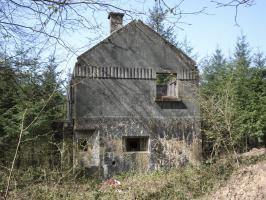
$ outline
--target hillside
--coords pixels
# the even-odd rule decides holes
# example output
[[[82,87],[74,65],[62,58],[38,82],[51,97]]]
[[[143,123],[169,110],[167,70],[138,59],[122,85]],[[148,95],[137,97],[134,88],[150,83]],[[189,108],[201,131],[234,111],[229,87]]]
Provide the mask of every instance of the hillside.
[[[227,182],[221,186],[218,190],[214,192],[207,197],[206,197],[202,199],[215,200],[229,200],[227,199],[234,200],[262,200],[266,199],[266,162],[265,160],[263,161],[258,163],[243,167],[235,171]]]

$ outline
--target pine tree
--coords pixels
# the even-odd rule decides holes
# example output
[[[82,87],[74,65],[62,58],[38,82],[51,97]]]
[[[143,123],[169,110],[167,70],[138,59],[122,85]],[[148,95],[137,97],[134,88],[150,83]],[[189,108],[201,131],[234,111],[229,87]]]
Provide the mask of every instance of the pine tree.
[[[165,24],[166,16],[166,12],[164,11],[156,4],[151,11],[150,9],[149,11],[149,15],[147,23],[150,27],[164,38],[174,45],[177,46],[178,43],[175,38],[176,38],[175,34],[174,33],[174,28],[171,26],[166,26]]]
[[[222,70],[224,70],[226,66],[226,59],[225,59],[221,49],[219,48],[218,47],[215,51],[215,53],[211,56],[210,60],[206,62],[207,64],[204,69],[204,73],[203,73],[205,81],[213,81],[217,78],[217,74],[220,73],[222,73]]]
[[[23,134],[23,142],[21,145],[21,150],[19,153],[19,158],[16,166],[19,167],[23,161],[23,166],[29,164],[32,166],[40,165],[48,161],[47,155],[51,154],[50,149],[49,142],[53,141],[53,133],[52,126],[53,122],[63,118],[64,110],[63,111],[64,97],[60,88],[60,82],[58,82],[58,74],[56,71],[57,66],[54,59],[50,59],[47,65],[43,66],[34,58],[25,54],[18,58],[12,59],[0,63],[0,90],[1,94],[0,101],[0,132],[0,151],[1,157],[0,162],[7,167],[14,152],[14,148],[16,144],[19,131],[23,112],[27,109],[24,122],[25,127],[30,126]]]
[[[188,41],[187,38],[183,38],[185,39],[181,41],[181,40],[178,41],[175,33],[174,26],[167,25],[167,21],[166,23],[167,17],[167,11],[164,11],[160,6],[159,8],[158,4],[154,4],[156,5],[150,10],[149,9],[149,14],[147,22],[148,26],[149,26],[155,31],[159,34],[165,39],[175,46],[180,49],[185,53],[195,59],[197,58],[197,55],[193,52],[193,48]]]
[[[217,50],[210,60],[204,70],[204,80],[201,86],[202,103],[202,117],[203,125],[202,127],[209,142],[215,151],[222,152],[225,150],[234,151],[245,151],[262,144],[266,142],[266,127],[265,123],[266,119],[266,101],[265,97],[266,93],[265,68],[263,68],[265,61],[262,54],[258,54],[254,56],[254,61],[255,67],[252,67],[251,62],[251,53],[250,48],[245,36],[242,36],[237,39],[235,51],[233,60],[225,60],[222,55],[221,51]]]
[[[258,52],[254,54],[254,58],[253,60],[255,67],[260,68],[266,68],[266,58],[263,53],[263,52],[258,51]]]
[[[241,36],[237,38],[237,40],[234,54],[234,58],[236,62],[236,67],[241,68],[245,68],[245,69],[249,67],[251,63],[251,59],[250,55],[251,51],[245,35],[243,33]]]

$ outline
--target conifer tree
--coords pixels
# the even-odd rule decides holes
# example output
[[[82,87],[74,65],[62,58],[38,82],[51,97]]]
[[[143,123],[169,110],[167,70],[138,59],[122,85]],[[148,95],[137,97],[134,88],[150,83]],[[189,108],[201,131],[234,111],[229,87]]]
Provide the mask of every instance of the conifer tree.
[[[174,33],[174,27],[172,26],[166,26],[165,23],[166,19],[166,15],[167,13],[160,7],[159,7],[157,3],[152,9],[153,10],[149,10],[149,16],[147,22],[150,27],[164,38],[174,45],[177,46],[178,42],[176,41],[176,37]]]
[[[263,53],[264,52],[259,51],[258,52],[254,54],[253,62],[254,62],[255,67],[260,68],[266,68],[266,58]]]
[[[205,66],[204,73],[204,77],[205,81],[214,81],[214,79],[218,77],[216,77],[217,73],[222,72],[223,69],[225,69],[226,61],[226,59],[225,59],[221,49],[219,48],[218,47],[215,51],[215,52],[211,57],[209,61],[207,61],[207,65]]]
[[[43,65],[36,59],[27,54],[21,54],[21,56],[14,59],[5,59],[5,62],[1,60],[0,67],[0,90],[1,94],[0,101],[0,132],[0,153],[1,157],[0,161],[3,166],[8,166],[8,164],[11,160],[17,140],[23,113],[27,110],[24,120],[24,126],[29,128],[23,132],[22,141],[16,166],[21,166],[21,162],[23,159],[24,164],[24,168],[27,163],[33,166],[40,165],[47,160],[46,157],[50,150],[49,144],[53,139],[53,134],[52,125],[55,120],[63,119],[64,97],[60,88],[58,80],[59,73],[56,70],[57,66],[54,59],[50,59],[47,65]]]
[[[250,48],[245,36],[241,35],[237,40],[233,60],[224,60],[220,50],[216,50],[215,54],[211,58],[204,70],[204,80],[201,86],[202,106],[202,112],[203,130],[214,151],[223,152],[226,150],[236,152],[246,151],[253,147],[261,146],[266,140],[266,127],[264,122],[266,121],[266,101],[265,96],[266,92],[265,69],[262,67],[266,64],[262,53],[254,55],[254,67],[252,67],[251,59],[252,57]]]
[[[194,52],[192,47],[186,37],[182,40],[177,40],[177,36],[175,32],[174,26],[168,25],[172,23],[167,23],[167,11],[164,10],[156,3],[154,7],[150,10],[149,11],[149,15],[147,21],[148,26],[150,26],[153,30],[159,34],[165,39],[188,55],[195,59],[197,58],[197,56]]]
[[[249,67],[251,63],[251,57],[250,55],[251,51],[245,35],[243,33],[242,35],[237,38],[237,40],[234,55],[234,59],[236,62],[236,67],[241,68],[245,68],[245,69]]]

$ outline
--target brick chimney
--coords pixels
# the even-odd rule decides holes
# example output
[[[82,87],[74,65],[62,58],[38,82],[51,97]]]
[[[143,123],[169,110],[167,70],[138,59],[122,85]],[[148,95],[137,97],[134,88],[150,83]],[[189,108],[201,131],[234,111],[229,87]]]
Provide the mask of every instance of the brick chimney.
[[[123,26],[123,19],[124,13],[114,12],[110,12],[108,16],[108,19],[110,19],[110,33],[111,33],[119,29]]]

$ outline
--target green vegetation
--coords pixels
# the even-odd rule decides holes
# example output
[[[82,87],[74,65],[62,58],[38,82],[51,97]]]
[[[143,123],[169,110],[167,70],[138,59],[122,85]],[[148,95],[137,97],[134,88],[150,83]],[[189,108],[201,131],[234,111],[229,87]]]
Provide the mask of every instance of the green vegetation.
[[[169,74],[165,73],[161,73],[163,74],[157,74],[156,79],[156,84],[159,85],[166,85],[170,82],[176,80],[176,74],[172,74],[168,73]]]
[[[251,55],[250,48],[244,35],[238,38],[233,58],[225,59],[218,48],[211,59],[207,61],[204,67],[202,82],[200,88],[200,99],[202,114],[202,128],[204,136],[205,148],[205,153],[215,155],[230,153],[243,152],[255,147],[264,146],[266,143],[266,82],[266,67],[265,58],[261,52]]]
[[[159,2],[155,2],[155,6],[150,10],[149,10],[147,22],[148,26],[150,26],[153,30],[159,34],[165,39],[178,48],[194,59],[198,58],[197,57],[195,53],[193,48],[190,43],[185,36],[182,41],[181,39],[177,40],[178,36],[175,33],[179,30],[176,30],[176,26],[172,24],[175,24],[173,23],[169,23],[168,17],[169,13],[169,9],[163,9],[163,7],[158,5]]]
[[[204,142],[204,152],[206,157],[213,156],[217,156],[221,154],[229,154],[247,151],[254,147],[265,146],[266,142],[266,58],[261,51],[253,54],[244,34],[238,38],[233,55],[226,59],[219,48],[215,52],[211,57],[205,60],[199,65],[203,70],[200,86],[199,102],[201,107],[202,119],[202,130]],[[183,42],[177,42],[172,26],[167,26],[166,16],[168,14],[156,4],[153,9],[149,11],[148,25],[173,44],[178,47],[191,56],[193,50],[190,46]],[[168,81],[171,77],[163,74],[157,77],[157,84],[162,84]]]
[[[5,193],[7,186],[7,180],[10,180],[10,198],[17,199],[198,199],[225,181],[240,164],[252,164],[265,157],[246,160],[236,159],[236,154],[247,151],[254,147],[266,146],[266,57],[260,52],[253,55],[244,35],[237,40],[234,55],[230,58],[225,58],[219,48],[213,55],[202,64],[203,70],[200,86],[199,101],[201,108],[204,154],[208,161],[200,165],[166,171],[158,171],[141,174],[137,173],[133,174],[129,173],[115,177],[123,183],[119,188],[103,187],[100,180],[96,180],[72,173],[71,169],[61,169],[61,159],[62,135],[56,135],[53,129],[54,123],[65,118],[65,96],[61,87],[62,81],[58,78],[57,65],[54,58],[50,57],[47,62],[40,62],[38,58],[33,57],[29,52],[18,51],[16,57],[10,58],[4,54],[0,54],[0,196]],[[176,74],[160,74],[157,80],[157,84],[164,84],[170,80],[176,78]],[[160,26],[164,19],[162,15],[157,25],[158,32],[165,31],[171,35],[171,31]],[[9,179],[10,167],[14,159],[14,165],[13,172]],[[20,146],[17,145],[20,133],[22,137]],[[228,159],[219,160],[222,156]],[[159,9],[151,12],[161,12]],[[15,159],[14,155],[18,149]],[[153,17],[157,16],[153,13]]]
[[[52,128],[55,121],[64,119],[64,108],[65,98],[60,87],[58,77],[59,74],[56,70],[57,65],[54,58],[51,57],[47,62],[39,63],[37,58],[32,57],[28,52],[19,51],[17,58],[9,58],[4,54],[0,54],[0,150],[0,166],[9,168],[13,159],[22,125],[23,123],[23,131],[21,140],[21,144],[18,150],[18,155],[15,164],[15,168],[42,167],[56,167],[58,162],[60,162],[60,157],[58,157],[58,149],[52,144],[57,142]],[[23,113],[25,113],[25,118],[22,120]]]

